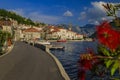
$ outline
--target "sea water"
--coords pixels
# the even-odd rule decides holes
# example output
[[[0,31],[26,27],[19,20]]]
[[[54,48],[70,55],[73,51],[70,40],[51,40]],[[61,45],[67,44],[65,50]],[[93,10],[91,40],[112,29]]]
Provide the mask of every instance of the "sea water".
[[[79,57],[81,53],[85,53],[86,52],[86,48],[92,48],[96,54],[97,50],[97,43],[95,42],[90,41],[92,42],[89,41],[79,41],[77,42],[62,42],[64,43],[60,42],[53,42],[52,44],[56,46],[63,46],[66,48],[63,50],[51,50],[51,54],[52,52],[59,60],[62,64],[64,68],[71,80],[78,80],[78,61],[80,58]]]

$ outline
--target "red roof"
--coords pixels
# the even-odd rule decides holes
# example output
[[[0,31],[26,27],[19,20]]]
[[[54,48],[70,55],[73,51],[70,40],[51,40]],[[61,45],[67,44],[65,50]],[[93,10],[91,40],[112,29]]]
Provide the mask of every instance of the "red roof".
[[[40,32],[40,31],[34,28],[29,28],[22,31],[26,32]]]
[[[47,26],[49,29],[54,28],[54,26]]]
[[[53,26],[48,26],[49,29],[59,30],[60,28]]]
[[[59,32],[59,30],[54,30],[48,33],[51,34],[56,32]]]
[[[0,25],[4,25],[11,26],[12,24],[12,22],[8,21],[0,21]]]

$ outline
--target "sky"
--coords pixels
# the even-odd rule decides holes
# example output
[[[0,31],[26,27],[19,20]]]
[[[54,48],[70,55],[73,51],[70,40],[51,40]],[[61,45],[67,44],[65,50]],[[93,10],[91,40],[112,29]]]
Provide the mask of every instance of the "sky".
[[[32,19],[34,21],[43,22],[49,24],[72,24],[78,26],[82,26],[86,24],[99,24],[101,20],[108,19],[110,20],[111,19],[107,17],[104,9],[103,8],[102,4],[107,3],[119,3],[120,1],[118,0],[1,0],[0,3],[0,8],[16,12],[18,14],[24,17]]]

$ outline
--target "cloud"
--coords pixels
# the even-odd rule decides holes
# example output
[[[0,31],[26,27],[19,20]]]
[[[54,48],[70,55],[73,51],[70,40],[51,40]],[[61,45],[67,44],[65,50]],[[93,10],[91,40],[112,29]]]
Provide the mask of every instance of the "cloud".
[[[88,22],[92,24],[99,25],[101,23],[98,21],[93,19],[89,19]]]
[[[59,22],[63,19],[60,18],[62,17],[49,15],[41,14],[38,12],[32,12],[27,16],[30,17],[32,20],[42,22],[50,24],[54,24]]]
[[[28,14],[27,10],[21,9],[13,9],[8,11],[12,11],[24,17],[32,19],[34,21],[43,22],[49,24],[55,24],[61,22],[62,22],[63,18],[62,20],[62,17],[50,15],[43,14],[39,12],[31,11],[30,10]]]
[[[80,16],[78,19],[80,20],[84,20],[86,17],[86,12],[82,12],[81,11]]]
[[[66,16],[70,17],[73,16],[72,11],[71,13],[68,9],[66,12],[65,11],[63,15]]]
[[[110,17],[106,16],[106,13],[104,7],[103,8],[102,4],[107,4],[104,2],[100,1],[98,2],[91,2],[92,7],[90,8],[84,9],[84,11],[80,13],[80,15],[78,19],[81,20],[86,20],[90,23],[98,24],[102,21],[105,20],[109,20],[110,22],[113,18],[114,17]],[[120,15],[120,12],[118,12],[118,15]],[[114,2],[113,4],[115,4]]]
[[[105,11],[102,5],[102,4],[106,4],[105,3],[100,1],[101,2],[93,2],[90,4],[94,7],[88,9],[87,14],[86,15],[88,20],[91,19],[92,19],[92,23],[96,23],[97,22],[98,24],[98,21],[101,21],[101,18],[107,18]]]
[[[94,8],[94,9],[98,9],[103,12],[105,12],[104,7],[102,5],[107,3],[101,1],[99,2],[93,2],[91,3]]]

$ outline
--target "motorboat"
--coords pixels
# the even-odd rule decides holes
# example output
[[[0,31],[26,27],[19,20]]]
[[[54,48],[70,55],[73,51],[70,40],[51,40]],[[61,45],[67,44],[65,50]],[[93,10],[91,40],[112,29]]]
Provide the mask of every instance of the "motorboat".
[[[50,42],[48,41],[42,40],[40,40],[35,43],[45,45],[50,45]]]
[[[58,40],[56,41],[58,42],[66,42],[68,40],[62,39]]]

